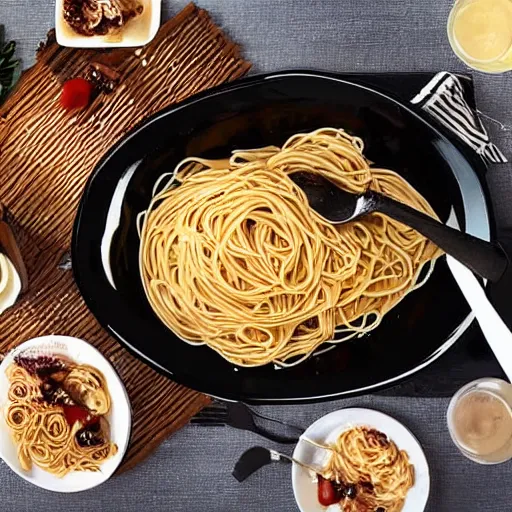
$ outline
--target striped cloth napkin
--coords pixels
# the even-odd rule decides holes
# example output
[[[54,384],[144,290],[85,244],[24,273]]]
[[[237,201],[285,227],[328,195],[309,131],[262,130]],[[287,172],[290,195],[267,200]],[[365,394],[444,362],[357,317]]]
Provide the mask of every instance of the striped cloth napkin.
[[[458,77],[448,72],[440,72],[410,101],[418,105],[445,126],[454,132],[488,162],[493,163],[507,163],[507,159],[504,155],[490,140],[489,136],[478,115],[468,104],[464,96],[464,89]]]

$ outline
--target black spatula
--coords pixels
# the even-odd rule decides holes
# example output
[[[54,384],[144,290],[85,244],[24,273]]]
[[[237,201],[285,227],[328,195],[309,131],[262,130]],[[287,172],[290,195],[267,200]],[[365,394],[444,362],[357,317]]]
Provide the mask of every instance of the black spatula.
[[[307,172],[298,172],[290,175],[291,179],[303,190],[311,207],[330,223],[337,224],[353,221],[362,216],[374,212],[380,212],[414,229],[430,240],[446,253],[449,254],[477,274],[493,282],[498,281],[504,273],[509,261],[504,252],[500,247],[455,229],[449,227],[425,214],[389,197],[372,191],[368,191],[360,195],[355,195],[340,188],[330,181],[322,176]]]
[[[259,446],[255,446],[244,452],[236,464],[232,474],[240,482],[242,482],[254,473],[264,466],[276,462],[282,462],[289,463],[293,462],[315,473],[321,474],[323,470],[308,465],[285,454]]]

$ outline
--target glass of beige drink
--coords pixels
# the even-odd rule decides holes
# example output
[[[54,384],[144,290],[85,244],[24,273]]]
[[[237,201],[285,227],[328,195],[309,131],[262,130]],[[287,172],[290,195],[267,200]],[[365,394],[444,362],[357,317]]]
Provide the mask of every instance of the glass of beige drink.
[[[475,380],[462,388],[454,395],[450,403],[447,414],[448,427],[452,439],[463,455],[476,462],[483,464],[495,464],[507,461],[512,458],[512,385],[500,379],[490,378]]]
[[[458,57],[469,66],[477,70],[490,73],[499,73],[512,69],[512,0],[457,0],[450,14],[448,21],[448,35],[452,48]]]

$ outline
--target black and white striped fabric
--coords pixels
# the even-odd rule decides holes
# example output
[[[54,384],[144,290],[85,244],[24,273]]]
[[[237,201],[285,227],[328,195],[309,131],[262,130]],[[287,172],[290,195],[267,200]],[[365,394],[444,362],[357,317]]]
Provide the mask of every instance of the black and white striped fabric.
[[[508,161],[501,151],[490,141],[488,134],[478,115],[468,104],[464,96],[464,89],[458,77],[448,72],[439,72],[410,102],[418,105],[444,125],[455,133],[487,161],[493,163],[504,163]]]

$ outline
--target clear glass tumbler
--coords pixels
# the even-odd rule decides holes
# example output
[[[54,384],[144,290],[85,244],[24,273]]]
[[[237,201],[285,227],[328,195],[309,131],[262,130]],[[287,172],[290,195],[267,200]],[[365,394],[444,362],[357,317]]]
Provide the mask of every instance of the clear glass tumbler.
[[[504,380],[493,378],[485,378],[471,382],[460,389],[454,396],[449,405],[447,415],[448,428],[452,439],[463,455],[476,462],[483,464],[495,464],[505,462],[512,458],[512,385]]]
[[[512,0],[457,0],[449,16],[447,29],[449,41],[456,55],[469,66],[477,70],[489,73],[501,73],[512,69]]]

